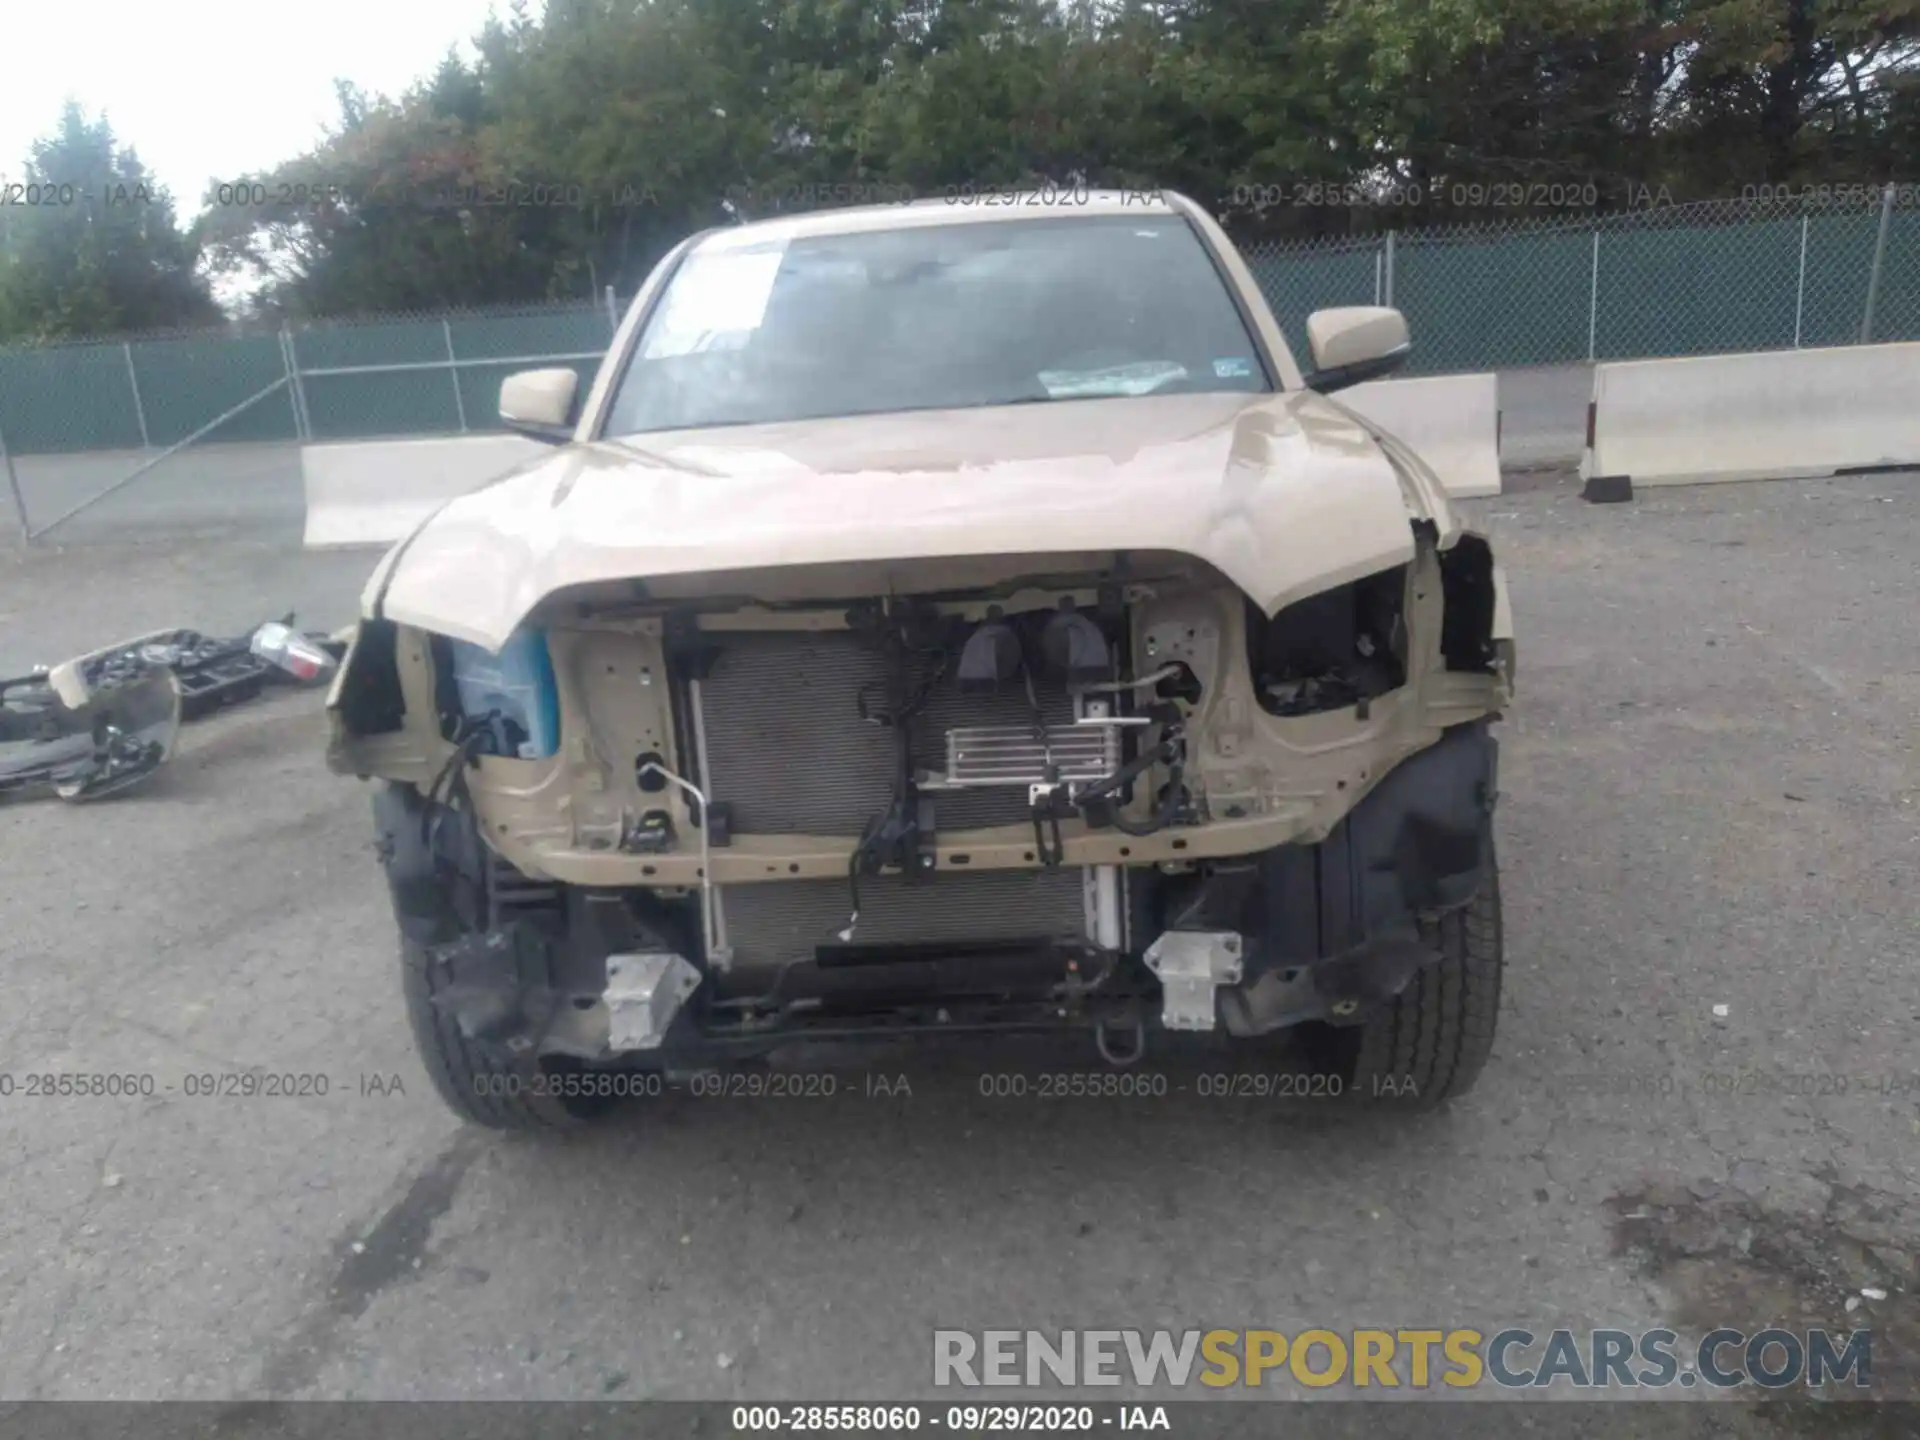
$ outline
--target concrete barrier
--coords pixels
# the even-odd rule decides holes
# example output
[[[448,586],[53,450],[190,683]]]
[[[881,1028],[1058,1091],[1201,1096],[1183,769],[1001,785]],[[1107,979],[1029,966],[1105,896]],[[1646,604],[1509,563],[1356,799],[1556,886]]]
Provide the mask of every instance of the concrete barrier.
[[[422,520],[448,500],[497,479],[516,466],[543,453],[546,447],[517,435],[488,435],[374,442],[348,442],[302,446],[301,461],[306,510],[304,541],[305,547],[387,546],[405,537]]]
[[[1595,368],[1586,448],[1579,471],[1583,480],[1608,482],[1624,493],[1635,487],[1829,475],[1843,470],[1920,465],[1920,342],[1599,364]]]
[[[1498,378],[1490,372],[1415,379],[1373,381],[1336,394],[1333,398],[1375,423],[1420,455],[1436,472],[1449,494],[1457,499],[1501,494],[1499,398]]]

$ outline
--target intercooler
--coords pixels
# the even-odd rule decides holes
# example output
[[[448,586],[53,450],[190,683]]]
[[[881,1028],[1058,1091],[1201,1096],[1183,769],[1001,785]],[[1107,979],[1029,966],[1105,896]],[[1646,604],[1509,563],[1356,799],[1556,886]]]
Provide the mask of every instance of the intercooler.
[[[696,726],[704,743],[706,782],[713,801],[730,806],[730,828],[737,833],[857,836],[892,802],[898,761],[895,731],[861,717],[860,696],[872,706],[887,693],[885,663],[875,649],[850,632],[750,632],[714,636],[721,650],[699,689]],[[1086,873],[1077,867],[1012,872],[944,870],[934,880],[913,883],[892,875],[861,876],[857,944],[870,945],[1087,937]],[[852,911],[850,884],[839,879],[758,883],[720,888],[718,907],[734,966],[764,966],[810,957],[817,945],[836,945]],[[936,681],[912,724],[916,770],[941,772],[948,768],[950,731],[1072,726],[1073,706],[1062,683],[1039,681],[1032,698],[1018,685],[987,695],[961,693],[949,678]],[[939,832],[1030,823],[1029,798],[1024,784],[929,792]],[[991,762],[991,735],[979,749]]]

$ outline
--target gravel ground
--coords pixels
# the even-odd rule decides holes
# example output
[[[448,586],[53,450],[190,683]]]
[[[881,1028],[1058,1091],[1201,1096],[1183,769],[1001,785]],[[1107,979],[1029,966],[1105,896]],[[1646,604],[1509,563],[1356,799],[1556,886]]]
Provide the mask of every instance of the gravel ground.
[[[1470,509],[1505,558],[1521,633],[1519,706],[1503,727],[1501,843],[1510,963],[1499,1043],[1477,1091],[1429,1121],[1257,1102],[1007,1102],[950,1093],[813,1102],[665,1102],[560,1144],[463,1129],[435,1100],[411,1051],[363,789],[324,773],[318,697],[289,693],[190,728],[171,767],[137,795],[93,808],[34,802],[0,810],[7,883],[0,895],[0,1068],[17,1086],[0,1110],[0,1398],[880,1398],[930,1395],[933,1328],[1433,1326],[1875,1326],[1877,1389],[1920,1396],[1920,969],[1916,968],[1920,825],[1911,719],[1920,707],[1920,492],[1912,475],[1670,489],[1621,506],[1586,506],[1563,475],[1533,475]],[[100,545],[0,554],[0,670],[15,670],[163,624],[234,631],[295,605],[313,627],[347,621],[369,556],[303,554],[279,537],[214,536],[164,549]],[[327,1076],[327,1095],[189,1097],[187,1078],[258,1070]],[[24,1097],[30,1074],[107,1071],[156,1077],[151,1098]],[[1862,1285],[1889,1293],[1848,1313]]]

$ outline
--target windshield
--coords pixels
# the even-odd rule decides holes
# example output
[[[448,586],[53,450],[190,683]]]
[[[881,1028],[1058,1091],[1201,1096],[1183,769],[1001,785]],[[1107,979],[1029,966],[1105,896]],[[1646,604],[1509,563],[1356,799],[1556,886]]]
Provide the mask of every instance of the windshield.
[[[1271,389],[1253,341],[1199,237],[1178,216],[1100,217],[958,224],[758,242],[710,242],[685,260],[649,318],[616,395],[605,432],[610,435],[860,414],[1132,395]]]

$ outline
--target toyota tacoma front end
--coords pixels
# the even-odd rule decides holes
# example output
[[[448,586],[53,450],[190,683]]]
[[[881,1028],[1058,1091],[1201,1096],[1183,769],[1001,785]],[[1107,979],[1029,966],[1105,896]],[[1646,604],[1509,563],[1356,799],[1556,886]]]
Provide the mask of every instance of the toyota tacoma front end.
[[[443,508],[382,561],[330,702],[333,768],[379,781],[374,812],[402,941],[407,999],[424,1060],[450,1104],[485,1124],[566,1125],[587,1108],[536,1076],[675,1071],[750,1060],[806,1042],[1061,1028],[1085,1032],[1109,1064],[1133,1064],[1169,1030],[1247,1039],[1308,1026],[1354,1089],[1368,1072],[1430,1103],[1471,1085],[1491,1043],[1501,967],[1491,723],[1511,697],[1514,651],[1501,574],[1485,539],[1463,528],[1420,459],[1320,393],[1390,364],[1405,337],[1392,311],[1315,316],[1321,370],[1302,378],[1232,246],[1189,201],[1097,197],[1083,212],[1020,220],[915,207],[831,213],[695,237],[648,281],[583,403],[555,371],[516,378],[502,392],[509,422],[566,442],[551,456]],[[968,313],[999,305],[1001,334],[977,337]]]

